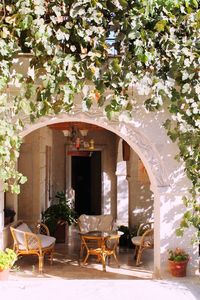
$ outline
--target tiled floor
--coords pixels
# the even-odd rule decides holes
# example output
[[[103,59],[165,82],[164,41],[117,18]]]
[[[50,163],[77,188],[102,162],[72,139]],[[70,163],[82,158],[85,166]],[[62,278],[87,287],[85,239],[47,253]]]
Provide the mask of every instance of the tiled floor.
[[[45,260],[44,271],[42,275],[38,273],[38,258],[33,256],[24,256],[18,260],[17,265],[20,268],[11,273],[11,278],[16,279],[52,278],[57,279],[129,279],[151,279],[153,272],[153,250],[145,250],[142,258],[143,264],[139,267],[135,267],[135,261],[133,257],[134,249],[123,248],[119,247],[118,252],[118,257],[120,264],[120,268],[116,267],[115,261],[111,258],[109,265],[106,268],[106,272],[102,272],[102,265],[96,262],[96,259],[92,257],[88,259],[88,264],[83,266],[79,260],[79,250],[80,240],[76,228],[73,228],[68,236],[66,243],[56,245],[53,265],[50,265],[48,259]]]

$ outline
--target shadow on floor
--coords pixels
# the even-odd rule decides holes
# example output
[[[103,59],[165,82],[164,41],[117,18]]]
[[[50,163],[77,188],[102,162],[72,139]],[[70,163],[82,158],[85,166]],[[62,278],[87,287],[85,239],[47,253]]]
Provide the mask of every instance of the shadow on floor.
[[[143,263],[140,267],[136,267],[134,257],[133,259],[134,249],[120,248],[118,250],[118,257],[120,265],[120,269],[116,266],[115,261],[111,258],[108,265],[106,267],[106,272],[102,271],[102,267],[101,263],[97,263],[96,259],[92,257],[89,258],[87,265],[82,265],[79,260],[79,254],[80,240],[75,230],[67,237],[66,243],[60,244],[56,244],[53,265],[51,265],[47,258],[45,258],[43,275],[38,273],[38,258],[35,256],[22,256],[16,263],[16,267],[17,269],[11,272],[11,278],[16,279],[52,278],[55,279],[102,279],[127,279],[125,280],[134,279],[152,279],[153,273],[153,250],[144,251],[142,259]]]

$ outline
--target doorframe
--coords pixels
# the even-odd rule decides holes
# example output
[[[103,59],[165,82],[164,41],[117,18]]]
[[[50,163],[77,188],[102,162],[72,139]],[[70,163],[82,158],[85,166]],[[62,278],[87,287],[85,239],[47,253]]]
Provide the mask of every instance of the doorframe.
[[[68,155],[66,155],[69,145],[69,144],[66,143],[65,146],[65,191],[71,188],[72,182],[72,175],[71,177],[72,169],[72,156]],[[98,150],[95,150],[101,153],[101,214],[104,214],[105,212],[105,189],[103,173],[103,167],[105,163],[104,158],[105,158],[104,153],[105,155],[105,150],[103,145],[97,145]],[[110,214],[111,212],[111,206],[110,208]],[[108,213],[107,210],[106,213]],[[68,178],[69,180],[66,179]]]

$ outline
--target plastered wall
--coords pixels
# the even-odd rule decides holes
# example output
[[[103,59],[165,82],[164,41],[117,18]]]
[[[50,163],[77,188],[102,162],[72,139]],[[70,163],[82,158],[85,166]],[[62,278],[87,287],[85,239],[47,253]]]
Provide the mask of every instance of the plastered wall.
[[[45,208],[46,198],[45,200],[46,191],[45,193],[46,183],[46,146],[52,146],[52,135],[51,130],[45,127],[35,131],[24,138],[24,141],[21,147],[20,156],[18,164],[19,171],[23,173],[29,179],[21,188],[21,192],[18,197],[18,218],[23,220],[29,224],[32,224],[38,221],[41,217],[41,213]]]
[[[146,222],[153,220],[154,203],[154,199],[153,194],[150,190],[150,183],[148,175],[144,166],[137,154],[131,149],[130,154],[130,159],[127,163],[127,174],[129,186],[129,224],[130,228],[137,226],[141,223]]]
[[[116,135],[106,130],[95,132],[90,131],[85,139],[89,141],[92,137],[95,142],[95,148],[101,151],[101,157],[102,179],[102,213],[111,213],[116,217],[116,178],[115,174],[116,158],[117,149],[116,148]],[[62,132],[53,129],[53,155],[52,159],[53,169],[53,195],[55,195],[57,191],[64,191],[68,184],[71,180],[69,177],[71,175],[69,170],[68,173],[68,178],[66,175],[66,167],[68,170],[69,156],[66,160],[66,146],[69,142]]]

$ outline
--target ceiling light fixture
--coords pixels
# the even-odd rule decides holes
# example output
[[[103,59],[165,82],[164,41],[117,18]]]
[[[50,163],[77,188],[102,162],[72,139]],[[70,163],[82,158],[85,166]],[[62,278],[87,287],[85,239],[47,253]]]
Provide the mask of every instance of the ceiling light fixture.
[[[73,126],[69,129],[66,129],[62,131],[65,137],[67,137],[69,145],[71,150],[73,149],[80,150],[94,150],[94,139],[90,139],[88,142],[85,138],[87,137],[88,133],[88,129],[78,129],[77,127]]]

